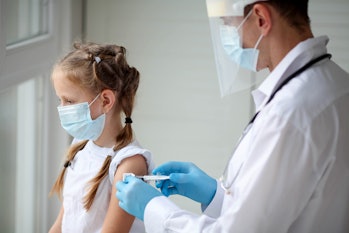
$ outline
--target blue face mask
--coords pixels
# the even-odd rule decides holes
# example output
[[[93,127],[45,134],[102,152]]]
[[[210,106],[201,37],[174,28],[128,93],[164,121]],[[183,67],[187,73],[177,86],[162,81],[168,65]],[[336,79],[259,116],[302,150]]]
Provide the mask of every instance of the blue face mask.
[[[239,29],[247,19],[253,11],[251,11],[241,23],[237,28],[232,26],[223,25],[220,29],[220,34],[223,47],[225,51],[232,60],[240,66],[249,70],[256,72],[257,70],[257,64],[259,52],[257,48],[263,36],[263,35],[260,36],[254,48],[241,48],[241,40],[240,36],[238,32]]]
[[[62,127],[72,136],[77,139],[84,140],[96,140],[101,134],[103,130],[105,122],[105,114],[103,114],[94,120],[92,120],[90,112],[90,107],[95,101],[99,96],[100,94],[89,104],[86,102],[73,105],[61,106],[57,107]]]

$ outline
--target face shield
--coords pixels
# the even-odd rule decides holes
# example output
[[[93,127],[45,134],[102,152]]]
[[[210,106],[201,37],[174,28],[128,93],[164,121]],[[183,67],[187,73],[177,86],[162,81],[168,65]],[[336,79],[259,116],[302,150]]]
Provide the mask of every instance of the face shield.
[[[206,0],[207,9],[208,13],[214,52],[217,72],[221,95],[223,97],[235,92],[250,88],[255,82],[250,70],[255,71],[255,67],[257,63],[258,53],[257,47],[261,38],[258,41],[255,48],[247,49],[242,49],[242,33],[241,26],[248,19],[249,14],[244,18],[244,7],[258,1],[254,0]]]

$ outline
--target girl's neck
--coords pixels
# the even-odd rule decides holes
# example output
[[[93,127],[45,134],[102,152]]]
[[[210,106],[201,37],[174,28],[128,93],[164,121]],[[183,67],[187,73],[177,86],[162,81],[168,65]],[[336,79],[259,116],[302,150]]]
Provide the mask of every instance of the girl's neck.
[[[98,139],[94,141],[95,144],[102,147],[111,147],[115,146],[116,142],[116,138],[118,134],[119,134],[123,127],[121,121],[120,116],[117,117],[113,116],[109,117],[107,113],[105,124],[103,131],[101,135]]]

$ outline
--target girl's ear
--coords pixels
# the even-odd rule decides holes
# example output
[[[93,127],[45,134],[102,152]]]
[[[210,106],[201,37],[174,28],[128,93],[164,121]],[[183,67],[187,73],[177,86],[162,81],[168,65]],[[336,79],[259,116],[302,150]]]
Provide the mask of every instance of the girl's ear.
[[[103,104],[103,109],[104,113],[108,113],[112,108],[114,105],[116,101],[116,99],[115,92],[111,90],[107,89],[106,89],[101,92],[101,96]]]
[[[254,14],[256,15],[258,22],[257,20],[258,25],[257,25],[260,31],[263,36],[267,36],[271,29],[272,25],[272,17],[270,8],[265,4],[255,4],[253,7]]]

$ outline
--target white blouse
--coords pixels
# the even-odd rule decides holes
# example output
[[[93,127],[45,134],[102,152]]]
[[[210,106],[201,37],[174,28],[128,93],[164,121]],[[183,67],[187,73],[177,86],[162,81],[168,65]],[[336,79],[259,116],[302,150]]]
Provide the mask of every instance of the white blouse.
[[[93,141],[88,141],[85,147],[80,151],[76,155],[68,168],[67,168],[63,192],[63,202],[64,212],[62,226],[62,233],[94,233],[101,232],[105,216],[107,212],[110,200],[114,176],[117,167],[123,159],[138,154],[143,155],[147,162],[148,166],[148,172],[150,173],[154,167],[151,154],[148,150],[144,149],[135,141],[118,151],[114,152],[112,148],[108,148],[100,147],[94,144]],[[90,209],[87,213],[83,206],[83,199],[87,192],[89,187],[87,184],[99,171],[106,158],[109,155],[113,157],[109,170],[109,175],[100,184],[95,199]],[[136,218],[130,232],[145,232],[143,222],[142,222]]]

